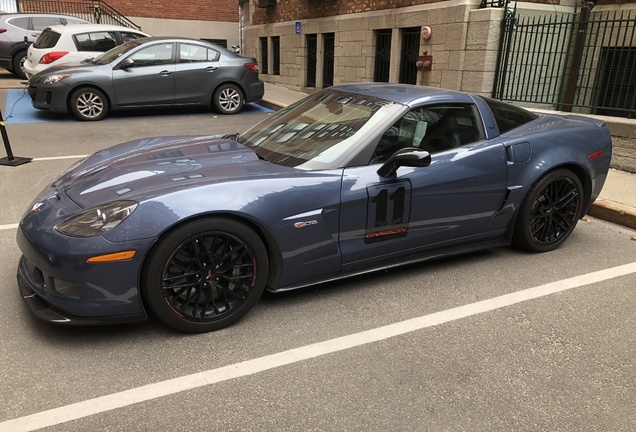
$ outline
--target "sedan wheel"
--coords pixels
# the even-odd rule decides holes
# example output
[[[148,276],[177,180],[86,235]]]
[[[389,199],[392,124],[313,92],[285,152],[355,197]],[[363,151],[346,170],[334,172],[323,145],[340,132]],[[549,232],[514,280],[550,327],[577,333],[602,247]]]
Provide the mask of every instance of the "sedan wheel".
[[[94,88],[87,87],[78,89],[71,95],[70,102],[71,109],[76,118],[83,121],[97,121],[103,119],[107,113],[109,107],[108,102],[105,96],[101,91]]]
[[[213,104],[216,110],[223,114],[233,114],[237,113],[242,109],[244,102],[242,91],[237,86],[230,84],[224,84],[217,89],[214,93],[213,100]]]
[[[146,301],[156,316],[166,324],[178,330],[195,333],[218,330],[236,322],[252,308],[261,296],[266,284],[268,268],[267,252],[260,238],[254,231],[240,223],[229,219],[215,218],[191,222],[173,231],[159,241],[149,256],[144,270],[143,290]]]
[[[515,244],[535,252],[544,252],[556,249],[566,240],[574,229],[580,216],[583,190],[581,183],[577,176],[569,170],[561,169],[548,174],[538,181],[531,189],[520,208],[513,238]]]

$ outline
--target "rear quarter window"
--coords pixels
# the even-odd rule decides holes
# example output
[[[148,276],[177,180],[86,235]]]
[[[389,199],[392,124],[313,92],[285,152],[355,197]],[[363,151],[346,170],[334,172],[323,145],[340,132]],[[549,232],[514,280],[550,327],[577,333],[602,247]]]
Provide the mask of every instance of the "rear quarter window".
[[[523,125],[539,117],[537,115],[526,110],[506,103],[488,98],[482,98],[488,105],[496,121],[500,133],[504,133]]]
[[[33,44],[34,48],[43,49],[51,48],[55,47],[61,35],[58,33],[48,29],[45,29]]]
[[[15,18],[8,20],[9,21],[7,22],[16,27],[26,30],[28,29],[29,18],[27,17],[18,17],[20,18]]]
[[[33,17],[31,21],[31,25],[33,30],[40,31],[44,30],[47,27],[55,25],[64,25],[66,21],[62,18],[58,17]]]

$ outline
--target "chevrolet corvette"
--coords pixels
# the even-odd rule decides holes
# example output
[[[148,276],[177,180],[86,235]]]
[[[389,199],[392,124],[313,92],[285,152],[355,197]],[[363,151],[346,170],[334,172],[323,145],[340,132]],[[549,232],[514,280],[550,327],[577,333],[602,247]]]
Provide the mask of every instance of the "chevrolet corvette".
[[[612,150],[610,132],[603,121],[572,114],[539,114],[489,98],[441,89],[394,84],[370,83],[336,86],[318,92],[272,115],[243,134],[155,137],[120,144],[95,153],[63,173],[30,204],[18,227],[17,242],[22,252],[17,275],[19,289],[25,303],[36,316],[49,322],[68,325],[86,325],[142,321],[151,313],[167,325],[184,332],[209,332],[234,324],[254,306],[265,289],[278,292],[447,255],[512,244],[532,252],[549,252],[562,245],[600,192],[608,172]]]

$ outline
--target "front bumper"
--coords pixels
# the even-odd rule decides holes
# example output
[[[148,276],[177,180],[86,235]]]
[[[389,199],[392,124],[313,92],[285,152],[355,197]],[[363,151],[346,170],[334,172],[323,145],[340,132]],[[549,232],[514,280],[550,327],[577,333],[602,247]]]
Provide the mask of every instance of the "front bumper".
[[[139,322],[146,319],[146,316],[137,314],[128,316],[96,317],[77,317],[58,310],[50,305],[29,286],[24,276],[18,270],[17,277],[17,281],[20,294],[28,309],[37,317],[42,320],[50,323],[73,326],[83,326],[113,324]]]
[[[28,92],[31,98],[33,107],[37,109],[47,110],[53,112],[64,113],[68,113],[67,101],[70,89],[67,85],[60,83],[45,85],[40,83],[36,84],[29,83]]]

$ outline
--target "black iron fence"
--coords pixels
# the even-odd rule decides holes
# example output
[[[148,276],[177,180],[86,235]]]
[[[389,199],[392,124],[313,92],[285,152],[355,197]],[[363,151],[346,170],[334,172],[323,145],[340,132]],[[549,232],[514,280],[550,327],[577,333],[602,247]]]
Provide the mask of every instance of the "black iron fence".
[[[52,0],[17,0],[18,12],[29,12],[52,13],[71,15],[79,17],[95,23],[119,25],[141,30],[141,28],[102,0],[92,0],[81,2],[68,2]]]
[[[575,12],[537,16],[519,16],[515,11],[507,10],[502,24],[501,43],[497,63],[493,93],[495,98],[566,111],[618,116],[636,118],[636,11],[594,12],[592,3],[588,3]]]

